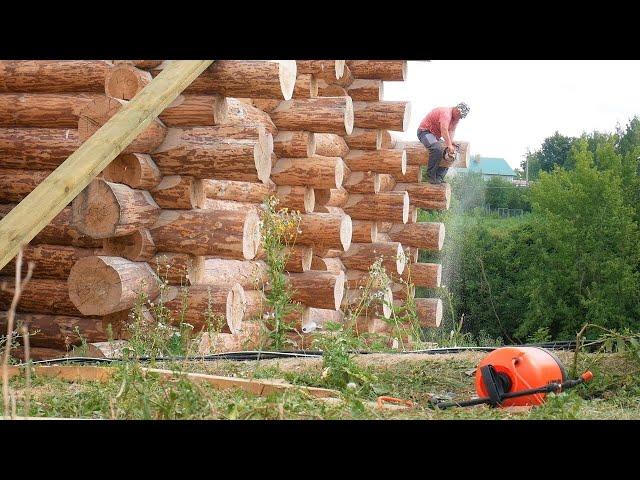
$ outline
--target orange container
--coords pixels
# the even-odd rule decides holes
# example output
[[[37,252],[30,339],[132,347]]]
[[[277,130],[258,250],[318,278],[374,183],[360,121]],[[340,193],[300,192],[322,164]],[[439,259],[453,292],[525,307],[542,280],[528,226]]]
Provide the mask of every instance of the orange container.
[[[476,371],[475,384],[478,397],[489,397],[489,392],[484,383],[480,370],[484,365],[492,365],[498,375],[502,377],[507,387],[505,393],[531,389],[542,387],[552,382],[562,383],[568,379],[565,368],[559,359],[551,351],[538,347],[503,347],[493,351],[480,362]],[[502,406],[514,406],[539,405],[543,403],[546,394],[540,393],[509,399],[504,399]]]

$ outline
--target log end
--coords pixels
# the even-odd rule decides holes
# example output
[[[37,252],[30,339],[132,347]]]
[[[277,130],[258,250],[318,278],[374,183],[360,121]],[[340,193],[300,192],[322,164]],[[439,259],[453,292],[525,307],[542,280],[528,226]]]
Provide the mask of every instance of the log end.
[[[411,112],[411,102],[406,102],[404,113],[402,125],[402,130],[403,132],[407,131],[409,124]]]
[[[438,238],[437,247],[438,251],[442,250],[444,244],[445,236],[445,224],[443,223],[438,223]]]
[[[258,213],[254,210],[249,210],[245,219],[243,230],[243,255],[246,260],[252,260],[256,256],[261,243],[260,220]]]
[[[309,132],[308,134],[307,153],[307,157],[309,158],[315,155],[316,153],[316,140],[315,133],[313,132]]]
[[[265,139],[264,143],[260,142],[257,142],[254,147],[254,162],[258,178],[266,185],[269,181],[272,169],[272,164],[271,155],[273,148],[269,152],[268,146],[268,142],[265,135]]]
[[[371,223],[371,241],[372,243],[376,243],[377,242],[378,234],[378,222],[374,222],[376,221],[372,222]]]
[[[437,264],[436,283],[436,287],[440,287],[441,286],[442,272],[442,264]]]
[[[314,188],[310,187],[306,187],[304,195],[304,205],[305,213],[310,213],[314,211],[315,205],[315,192]]]
[[[343,300],[345,289],[345,272],[340,272],[336,277],[334,288],[335,310],[339,310]]]
[[[97,130],[122,108],[122,101],[115,98],[106,96],[99,97],[90,102],[79,112],[78,129],[79,141],[83,142],[93,135]]]
[[[382,310],[384,319],[390,319],[393,312],[393,292],[390,284],[385,290],[383,296],[383,308]]]
[[[354,110],[352,98],[348,96],[344,98],[346,98],[345,114],[344,119],[345,131],[347,135],[351,135],[353,131],[354,123]]]
[[[110,182],[106,182],[102,180],[96,179],[91,182],[72,202],[72,222],[75,228],[83,234],[95,238],[106,238],[114,236],[120,219],[120,206],[114,193],[110,187]]]
[[[279,60],[279,77],[281,89],[284,100],[289,100],[292,98],[297,76],[297,65],[295,60]]]
[[[247,301],[244,290],[240,284],[237,283],[232,286],[227,295],[226,306],[226,321],[231,333],[232,334],[236,334],[241,331],[247,305]]]
[[[398,242],[396,257],[396,270],[398,275],[402,274],[405,268],[407,261],[407,259],[404,251],[401,244],[399,243]]]
[[[408,222],[410,205],[408,192],[405,191],[403,197],[402,223],[406,224]]]
[[[105,78],[105,93],[110,97],[125,100],[130,100],[152,80],[151,73],[140,70],[133,65],[129,64],[121,64],[109,70]]]
[[[402,150],[401,159],[401,169],[402,175],[405,175],[407,171],[407,157],[406,150]]]
[[[345,252],[350,248],[353,232],[352,218],[348,215],[344,215],[341,220],[340,227],[340,240]]]
[[[346,165],[342,159],[338,159],[335,166],[335,188],[339,190],[342,186],[345,176]]]
[[[344,75],[346,60],[335,60],[335,75],[337,80],[342,78]]]

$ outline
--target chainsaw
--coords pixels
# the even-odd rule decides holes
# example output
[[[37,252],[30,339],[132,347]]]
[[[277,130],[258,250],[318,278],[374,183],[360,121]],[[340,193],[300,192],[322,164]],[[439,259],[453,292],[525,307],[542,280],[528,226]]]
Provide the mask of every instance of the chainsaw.
[[[449,149],[449,147],[445,147],[445,149],[443,153],[443,160],[445,160],[452,163],[457,162],[459,159],[460,153],[458,144],[454,144],[454,150]]]

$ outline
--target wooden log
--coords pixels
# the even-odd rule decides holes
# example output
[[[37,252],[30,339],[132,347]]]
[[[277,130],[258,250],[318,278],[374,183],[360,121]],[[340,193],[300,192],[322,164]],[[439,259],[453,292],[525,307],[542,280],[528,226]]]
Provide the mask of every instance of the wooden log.
[[[84,142],[95,133],[108,121],[122,109],[129,102],[105,96],[99,96],[94,98],[84,106],[80,112],[76,123],[80,140]],[[122,150],[122,153],[151,153],[161,145],[167,132],[166,127],[156,117],[143,132],[139,134],[127,147]]]
[[[442,299],[424,298],[416,298],[415,301],[417,317],[418,317],[421,327],[426,328],[426,327],[435,328],[439,327],[441,325],[443,310]]]
[[[97,94],[85,93],[44,93],[40,94],[34,93],[21,93],[15,94],[5,93],[0,95],[0,127],[28,127],[51,128],[77,128],[79,118],[83,109],[89,104],[102,96]]]
[[[383,101],[383,81],[372,79],[355,79],[347,88],[348,95],[352,98],[353,101]]]
[[[315,135],[315,152],[317,155],[333,157],[343,157],[348,154],[349,148],[344,139],[340,136],[335,134],[319,133]]]
[[[264,184],[262,183],[244,182],[225,180],[203,180],[204,188],[207,198],[212,199],[232,201],[239,201],[258,204],[262,203],[265,199],[276,193],[276,186],[271,183]]]
[[[380,186],[379,174],[374,172],[352,171],[344,182],[344,189],[350,193],[372,193],[370,194],[378,193]]]
[[[391,133],[387,130],[382,130],[382,143],[381,148],[386,149],[391,149],[395,148],[396,143],[395,139],[391,136]]]
[[[104,84],[106,75],[113,66],[110,62],[103,60],[1,60],[0,65],[0,92],[60,93],[67,92],[104,92]]]
[[[407,77],[407,60],[347,60],[346,63],[354,77],[360,79],[374,79],[388,81],[405,81]]]
[[[163,108],[175,98],[206,66],[211,64],[211,60],[199,61],[174,61],[146,88],[120,112],[105,124],[96,135],[85,142],[26,198],[0,221],[0,269],[13,258],[22,246],[30,241],[77,195],[128,145],[147,127]]]
[[[391,324],[378,316],[366,316],[359,316],[352,320],[352,324],[356,335],[371,334],[386,334],[391,333],[393,329]]]
[[[278,132],[276,127],[268,114],[261,110],[253,106],[247,104],[237,99],[228,97],[226,98],[221,98],[216,104],[214,115],[216,123],[222,125],[236,125],[255,126],[260,125],[273,136],[277,136]]]
[[[371,171],[393,175],[397,177],[402,177],[406,172],[407,163],[404,151],[400,150],[384,150],[351,150],[344,158],[345,164],[353,171]]]
[[[326,271],[337,275],[341,272],[346,272],[346,268],[343,264],[340,258],[325,258],[314,256],[312,262],[311,269],[314,271]]]
[[[296,60],[298,74],[311,74],[319,78],[325,78],[337,80],[344,76],[345,64],[345,60]]]
[[[242,126],[215,126],[211,127],[195,127],[170,129],[164,141],[152,155],[163,175],[187,175],[199,178],[211,178],[240,181],[267,181],[271,170],[271,163],[268,133],[260,126],[246,128]]]
[[[470,149],[469,142],[456,141],[459,147],[458,154],[452,159],[444,158],[438,163],[442,167],[469,168]]]
[[[406,260],[401,244],[397,242],[382,243],[378,242],[376,243],[352,243],[348,251],[342,257],[342,261],[347,269],[354,269],[367,271],[378,258],[382,257],[382,264],[386,270],[395,274],[402,274],[405,268]]]
[[[107,72],[104,84],[104,92],[111,97],[123,100],[130,100],[142,89],[151,82],[152,78],[150,73],[135,66],[130,64],[120,64],[115,66]]]
[[[202,276],[198,281],[198,284],[225,287],[230,287],[237,283],[246,289],[257,289],[262,287],[268,280],[268,269],[266,263],[262,261],[248,261],[232,260],[216,258],[208,258],[204,260],[204,272]]]
[[[354,314],[360,311],[360,315],[368,317],[373,317],[390,318],[392,313],[393,298],[393,294],[390,287],[374,287],[368,291],[361,288],[353,289],[347,288],[343,301],[343,308],[352,310]],[[362,284],[367,286],[367,280]]]
[[[398,176],[399,180],[405,183],[420,183],[422,180],[422,167],[413,165],[407,165],[405,174],[402,176]]]
[[[367,220],[378,221],[385,220],[387,221],[407,223],[409,212],[409,195],[404,192],[397,192],[385,192],[372,195],[368,194],[354,194],[350,195],[348,201],[343,207],[344,211],[356,220]]]
[[[406,191],[410,197],[412,205],[425,209],[438,210],[448,210],[450,205],[451,189],[449,183],[435,184],[430,183],[397,183],[394,187],[393,191],[398,192]]]
[[[202,208],[209,210],[218,210],[242,212],[246,212],[250,211],[260,214],[264,207],[260,204],[214,199],[206,199]]]
[[[324,328],[329,322],[334,323],[344,323],[344,314],[341,310],[327,309],[319,309],[310,307],[306,309],[303,319],[305,323],[303,325],[303,333],[306,333],[317,328],[317,327]]]
[[[164,252],[156,254],[149,262],[149,265],[161,280],[174,285],[184,285],[197,284],[201,283],[204,275],[205,257],[192,255],[183,253],[172,253]]]
[[[435,288],[440,287],[442,274],[442,264],[422,263],[413,263],[409,262],[406,267],[401,276],[394,275],[392,278],[397,281],[402,280],[418,287],[431,288]]]
[[[396,179],[393,175],[385,174],[378,174],[379,182],[380,183],[379,192],[388,192],[392,190],[396,183]]]
[[[262,290],[245,290],[245,301],[246,301],[244,318],[248,320],[253,320],[262,319],[266,310],[268,309],[267,299]]]
[[[77,316],[82,313],[75,307],[70,298],[66,283],[60,279],[54,278],[32,278],[22,290],[18,306],[18,312],[25,312]],[[4,311],[8,311],[11,305],[14,290],[15,280],[13,277],[0,277],[0,310]]]
[[[72,214],[71,207],[66,207],[47,225],[32,239],[31,244],[41,244],[70,245],[78,247],[93,248],[100,248],[102,245],[102,241],[98,239],[94,239],[79,232],[72,224]],[[0,204],[0,219],[6,215],[14,208],[15,204]]]
[[[351,134],[344,137],[345,141],[350,149],[355,150],[377,150],[381,148],[382,140],[382,132],[380,129],[360,128],[354,128]]]
[[[334,207],[339,208],[346,204],[350,194],[343,188],[332,188],[330,189],[319,189],[315,190],[316,206],[315,211],[320,212],[331,213],[329,209],[319,207]]]
[[[324,79],[318,79],[317,82],[318,90],[317,97],[343,97],[348,96],[347,90],[343,87],[339,85],[327,83]]]
[[[345,277],[343,272],[337,275],[327,272],[308,271],[303,273],[291,273],[287,274],[287,282],[292,291],[292,300],[311,307],[339,310],[344,293],[344,281]]]
[[[318,84],[316,78],[312,74],[298,73],[296,80],[292,98],[313,98],[318,96]]]
[[[79,312],[85,315],[104,315],[132,308],[141,292],[145,293],[149,299],[154,299],[160,292],[158,279],[149,265],[143,262],[133,262],[120,257],[102,256],[83,257],[72,267],[68,280],[68,296]]]
[[[148,261],[152,260],[156,253],[155,245],[148,229],[139,229],[131,234],[123,236],[106,238],[103,241],[102,254],[108,256],[122,257],[135,262],[142,261]]]
[[[278,160],[271,172],[271,180],[277,185],[300,186],[308,186],[316,189],[323,189],[340,188],[344,179],[345,167],[344,163],[340,157],[324,157],[316,155],[308,158],[282,158]]]
[[[341,214],[319,213],[307,213],[300,216],[300,223],[297,236],[295,240],[296,244],[309,246],[320,245],[330,248],[348,250],[351,243],[352,231],[352,225],[351,218],[347,215]]]
[[[410,102],[396,101],[380,101],[378,102],[353,102],[354,118],[354,126],[360,128],[366,128],[370,129],[374,128],[405,132],[408,126],[410,118]]]
[[[413,263],[417,263],[419,260],[419,249],[415,247],[406,247],[405,251],[407,255],[408,261],[409,262]]]
[[[142,190],[150,190],[157,186],[162,180],[162,175],[156,164],[149,155],[145,154],[132,153],[130,154],[121,154],[112,161],[102,173],[102,178],[108,182],[124,184],[132,188]]]
[[[295,245],[286,248],[286,258],[285,271],[289,272],[298,273],[305,272],[311,269],[313,254],[313,249],[310,247]]]
[[[129,64],[141,69],[147,70],[152,69],[162,64],[164,60],[113,60],[113,64],[116,65],[125,64]]]
[[[415,285],[404,283],[406,282],[392,282],[390,286],[393,293],[394,301],[401,305],[409,298],[415,298]]]
[[[25,313],[18,313],[15,318],[17,326],[24,325],[28,329],[30,346],[69,350],[72,346],[81,344],[85,342],[100,342],[108,340],[109,317],[79,317],[60,315]],[[7,312],[0,312],[0,331],[6,331]]]
[[[56,168],[81,145],[75,126],[73,129],[42,128],[0,128],[0,164],[5,168],[15,168],[37,170],[52,170]]]
[[[231,259],[243,259],[250,260],[254,258],[260,244],[260,237],[259,218],[255,211],[242,211],[197,209],[188,211],[176,210],[163,210],[157,221],[150,229],[151,234],[158,250],[162,252],[187,253],[194,255],[208,255]]]
[[[262,111],[270,114],[273,111],[281,104],[281,100],[273,99],[265,99],[253,98],[252,101],[252,105]]]
[[[7,168],[0,168],[0,202],[19,202],[24,198],[32,191],[49,175],[50,171],[38,170],[27,170]]]
[[[206,198],[203,181],[193,177],[177,175],[163,177],[162,182],[149,192],[160,208],[167,209],[186,209],[203,208]]]
[[[390,231],[394,224],[393,222],[382,221],[378,221],[380,222],[377,222],[377,228],[379,233],[387,233]]]
[[[427,166],[429,158],[429,152],[420,141],[411,141],[409,142],[399,142],[396,144],[396,148],[400,148],[405,150],[407,158],[408,165],[415,166]]]
[[[99,180],[95,180],[74,199],[72,204],[73,224],[80,232],[94,238],[105,238],[130,234],[141,228],[147,228],[153,225],[157,219],[160,212],[159,207],[148,192],[143,190],[135,190],[123,184],[118,184]]]
[[[374,221],[358,220],[352,220],[352,241],[358,243],[373,243],[377,241],[378,232],[377,227],[378,223]]]
[[[316,152],[315,134],[313,132],[301,131],[280,131],[274,139],[274,153],[280,158],[299,158],[312,157]]]
[[[388,234],[392,241],[400,242],[404,245],[423,249],[434,252],[441,250],[444,242],[445,234],[445,227],[443,223],[435,222],[420,222],[418,223],[396,224],[389,230]]]
[[[229,97],[245,97],[290,100],[293,93],[297,71],[295,60],[218,60],[207,68],[185,91],[186,93],[201,94],[218,94]],[[154,77],[163,70],[165,63],[153,68],[151,72]]]
[[[278,208],[287,208],[287,209],[306,213],[313,212],[315,205],[315,194],[313,188],[301,186],[279,186],[276,191],[276,195],[279,201]]]
[[[28,271],[28,264],[33,261],[34,267],[32,275],[33,278],[54,278],[66,280],[72,267],[78,259],[96,254],[98,249],[84,249],[71,246],[66,246],[42,244],[38,245],[26,245],[23,250],[22,276],[25,277]],[[15,260],[11,260],[0,272],[1,275],[7,276],[11,276],[15,275]]]
[[[287,130],[302,130],[323,133],[332,133],[340,135],[348,135],[352,133],[353,127],[353,104],[351,97],[323,97],[304,99],[294,99],[282,102],[269,115],[278,129]]]
[[[345,273],[346,274],[345,281],[345,285],[348,290],[354,290],[362,288],[369,284],[373,288],[379,289],[382,285],[374,278],[372,278],[370,272],[367,270],[347,269]]]
[[[215,112],[224,99],[218,95],[195,95],[181,94],[159,115],[159,119],[167,126],[172,127],[207,126],[212,126],[218,123]]]
[[[69,356],[69,351],[62,349],[55,349],[43,347],[34,347],[36,346],[30,348],[29,360],[34,361],[49,360],[63,358]],[[11,356],[23,362],[27,361],[26,359],[24,347],[20,346],[12,349],[11,352]],[[48,367],[51,368],[64,368],[62,367]],[[20,368],[11,366],[10,368]],[[37,418],[42,419],[45,417],[38,417]],[[52,417],[47,417],[48,419]]]
[[[324,258],[340,258],[344,252],[342,249],[333,249],[328,247],[324,247],[321,245],[314,247],[314,255]]]
[[[408,223],[417,223],[418,219],[418,207],[415,206],[410,204],[409,217]]]

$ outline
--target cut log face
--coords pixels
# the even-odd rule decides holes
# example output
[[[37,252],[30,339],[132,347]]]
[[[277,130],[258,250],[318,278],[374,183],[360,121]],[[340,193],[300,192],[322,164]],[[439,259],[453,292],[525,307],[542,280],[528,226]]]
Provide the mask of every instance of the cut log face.
[[[401,274],[404,270],[406,262],[406,258],[400,243],[396,242],[381,243],[352,243],[349,249],[342,257],[342,261],[346,268],[367,271],[378,258],[382,257],[382,264],[386,270],[395,274]]]
[[[379,80],[361,79],[356,79],[351,83],[347,89],[348,94],[352,99],[354,101],[383,101],[383,81]]]
[[[60,93],[54,94],[48,93],[36,94],[28,93],[10,94],[0,94],[0,127],[28,127],[51,128],[77,128],[79,118],[83,109],[94,100],[102,97],[98,94],[82,93]]]
[[[103,60],[2,60],[0,64],[0,92],[60,93],[65,92],[104,92],[104,84],[106,75],[113,67],[110,62]]]
[[[281,102],[277,108],[270,112],[271,118],[278,129],[287,130],[301,130],[342,135],[348,135],[352,133],[353,127],[353,104],[350,97],[323,97],[304,99],[297,99]]]
[[[305,186],[320,189],[340,188],[344,178],[344,163],[341,158],[335,157],[314,156],[309,158],[283,158],[278,160],[271,172],[271,178],[276,185]]]
[[[373,128],[405,132],[408,126],[410,118],[410,103],[398,101],[382,101],[378,102],[353,102],[354,116],[354,126],[360,128],[366,128],[371,129]]]
[[[274,153],[280,158],[299,158],[312,157],[316,152],[315,134],[313,132],[301,131],[280,131],[274,139]]]
[[[79,232],[72,224],[72,211],[71,207],[66,207],[46,226],[40,232],[30,243],[31,244],[73,245],[74,246],[88,248],[100,248],[102,245],[102,241],[98,239],[94,239]],[[2,204],[0,207],[0,218],[2,218],[16,205],[12,204]]]
[[[347,60],[346,63],[354,77],[358,79],[374,79],[388,81],[405,81],[407,77],[407,60]]]
[[[252,203],[258,204],[263,202],[265,198],[275,194],[276,190],[276,186],[271,183],[266,184],[249,182],[243,182],[224,180],[203,180],[204,187],[207,198],[212,199]]]
[[[204,274],[197,284],[225,287],[230,287],[237,283],[247,289],[254,289],[261,288],[263,284],[268,281],[267,265],[262,261],[245,261],[214,258],[209,258],[204,261]]]
[[[400,192],[404,191],[408,193],[411,199],[411,204],[417,207],[433,210],[448,210],[450,205],[451,189],[449,183],[435,184],[425,183],[416,184],[408,183],[397,183],[393,191]]]
[[[296,80],[294,89],[293,94],[293,98],[313,98],[318,96],[318,84],[316,78],[312,74],[298,73]]]
[[[321,189],[315,190],[316,202],[316,207],[314,211],[324,213],[332,213],[330,208],[339,208],[346,204],[349,197],[349,192],[343,188],[334,188],[330,189]],[[343,213],[342,211],[334,213]]]
[[[405,192],[394,192],[375,193],[374,195],[356,194],[350,195],[348,200],[342,209],[354,219],[359,220],[386,221],[407,223],[409,212],[409,195]]]
[[[377,222],[373,221],[359,220],[355,220],[352,222],[353,232],[352,237],[352,241],[358,243],[372,243],[377,241],[378,231],[377,226]]]
[[[150,192],[155,201],[161,208],[168,209],[186,209],[203,208],[206,198],[206,196],[202,180],[186,176],[175,175],[164,177],[160,183]]]
[[[287,275],[289,285],[292,290],[292,300],[311,307],[339,310],[344,293],[344,283],[345,277],[343,272],[337,275],[327,272],[308,271],[303,273],[293,273]]]
[[[285,266],[285,271],[289,272],[298,273],[305,272],[311,269],[313,254],[313,249],[310,247],[295,245],[286,249],[287,262]]]
[[[178,96],[159,116],[160,120],[168,127],[212,126],[219,123],[216,118],[216,111],[224,99],[218,95],[183,95]]]
[[[313,212],[315,205],[315,194],[313,188],[300,186],[282,186],[277,188],[276,195],[279,200],[278,207],[300,212]]]
[[[201,178],[211,178],[240,181],[268,181],[271,170],[271,162],[270,135],[260,126],[245,127],[241,126],[216,126],[212,127],[195,127],[179,129],[170,129],[164,141],[152,155],[163,175],[186,175]]]
[[[109,70],[105,78],[104,90],[107,95],[114,98],[125,100],[130,100],[152,80],[152,75],[148,72],[137,68],[133,65],[127,64],[120,64]]]
[[[0,202],[19,202],[35,189],[51,172],[38,170],[28,170],[4,168],[0,168]]]
[[[119,257],[99,256],[81,258],[72,268],[68,280],[68,295],[75,306],[83,315],[104,315],[132,308],[135,304],[138,295],[143,292],[151,299],[155,298],[160,292],[158,279],[148,264],[143,262],[133,262]]]
[[[401,243],[404,245],[423,249],[434,252],[440,251],[443,246],[445,235],[445,227],[443,223],[435,222],[420,222],[418,223],[396,224],[389,230],[388,234],[390,239]]]
[[[315,152],[317,155],[333,157],[343,157],[348,154],[349,148],[344,140],[341,136],[334,134],[320,133],[315,135]]]
[[[345,140],[348,146],[351,150],[377,150],[381,148],[382,142],[382,132],[380,129],[364,128],[354,128],[351,134],[344,137]]]
[[[159,207],[147,191],[132,189],[125,185],[108,182],[101,180],[95,180],[74,199],[72,204],[73,214],[73,224],[80,232],[93,238],[103,238],[126,235],[130,234],[141,228],[147,228],[154,224],[160,212]]]
[[[23,249],[22,277],[24,278],[28,271],[28,264],[33,261],[34,267],[32,274],[32,278],[56,278],[66,280],[72,267],[78,259],[96,254],[97,249],[85,249],[69,246],[51,245],[44,244],[40,245],[26,245]],[[15,259],[7,264],[0,272],[0,275],[7,276],[13,276],[15,273]]]
[[[185,93],[202,94],[218,94],[229,97],[243,97],[290,100],[292,96],[297,73],[296,62],[292,60],[261,60],[257,61],[247,60],[217,60],[185,89]],[[161,72],[164,65],[160,65],[152,70],[154,77]]]
[[[372,172],[352,171],[344,182],[344,189],[350,193],[372,193],[370,194],[378,193],[380,189],[380,183],[379,174]]]
[[[81,145],[76,129],[72,129],[42,128],[0,128],[0,164],[5,168],[15,168],[37,170],[54,170]]]
[[[345,163],[351,171],[370,171],[402,177],[406,172],[407,165],[405,152],[401,150],[351,150],[344,159]]]
[[[203,281],[205,257],[179,253],[157,253],[149,263],[152,269],[161,280],[174,285],[178,285],[199,284]]]
[[[427,327],[436,328],[440,326],[442,319],[443,307],[441,299],[421,298],[415,298],[416,311],[421,327],[425,328]]]
[[[204,285],[195,285],[179,288],[175,287],[169,288],[163,301],[164,305],[172,313],[172,324],[188,323],[194,327],[194,331],[198,332],[207,327],[216,325],[224,317],[223,332],[237,334],[241,329],[245,313],[246,303],[244,290],[238,283],[228,287],[219,287]]]
[[[162,175],[156,164],[149,155],[133,153],[131,154],[122,154],[117,157],[103,170],[102,175],[104,180],[114,183],[122,183],[134,189],[149,190],[158,185],[162,179]]]
[[[319,245],[329,248],[348,250],[351,243],[352,231],[352,225],[351,218],[347,215],[342,214],[320,213],[308,213],[302,215],[296,240],[297,244],[310,246]]]
[[[418,287],[431,288],[437,288],[441,286],[442,268],[442,264],[422,263],[410,263],[404,271],[401,276],[394,276],[393,279],[401,279]]]
[[[247,104],[237,99],[228,97],[222,98],[216,103],[216,107],[214,113],[215,119],[215,123],[222,125],[245,125],[249,126],[256,125],[260,125],[273,136],[277,136],[278,132],[276,127],[268,114],[261,110],[253,106]]]
[[[102,96],[94,99],[90,102],[81,110],[77,124],[79,137],[82,142],[86,141],[90,137],[124,106],[127,102],[113,98]],[[152,153],[163,141],[167,130],[160,120],[154,119],[147,128],[134,139],[121,153]]]
[[[18,307],[18,312],[25,312],[77,316],[82,313],[75,307],[70,298],[65,282],[59,279],[49,278],[32,278],[22,290]],[[15,278],[11,277],[0,277],[0,284],[5,286],[0,289],[0,310],[4,311],[8,311],[11,305],[14,292]]]
[[[260,243],[259,215],[254,211],[213,210],[203,209],[190,211],[174,210],[163,210],[156,223],[149,229],[158,250],[162,252],[187,253],[194,255],[205,255],[231,259],[243,259],[250,260],[255,257]]]
[[[140,229],[131,234],[124,236],[107,238],[103,240],[103,245],[102,254],[108,256],[122,257],[132,261],[148,261],[152,260],[156,252],[155,245],[151,236],[147,229]]]

